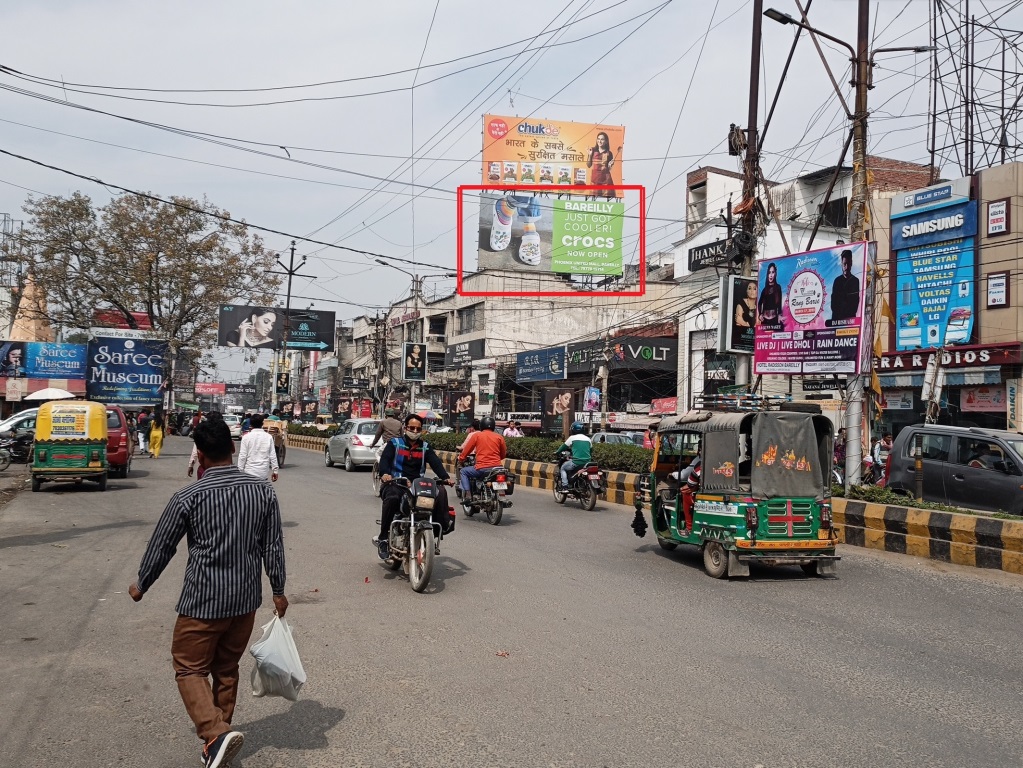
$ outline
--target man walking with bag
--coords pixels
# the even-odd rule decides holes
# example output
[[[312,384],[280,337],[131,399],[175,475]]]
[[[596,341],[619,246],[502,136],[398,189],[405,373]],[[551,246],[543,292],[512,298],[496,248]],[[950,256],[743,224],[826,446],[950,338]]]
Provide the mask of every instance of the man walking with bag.
[[[227,425],[220,419],[201,423],[193,434],[200,466],[205,470],[202,479],[174,494],[159,520],[141,562],[137,581],[128,588],[132,600],[140,601],[171,560],[182,538],[188,537],[188,560],[183,587],[176,609],[178,616],[173,632],[171,652],[179,693],[204,745],[201,759],[206,768],[226,767],[240,750],[245,737],[231,728],[239,680],[239,662],[252,633],[256,610],[262,602],[261,571],[265,566],[277,615],[283,618],[289,605],[284,592],[286,572],[279,504],[273,488],[262,479],[245,474],[232,465],[233,442]]]

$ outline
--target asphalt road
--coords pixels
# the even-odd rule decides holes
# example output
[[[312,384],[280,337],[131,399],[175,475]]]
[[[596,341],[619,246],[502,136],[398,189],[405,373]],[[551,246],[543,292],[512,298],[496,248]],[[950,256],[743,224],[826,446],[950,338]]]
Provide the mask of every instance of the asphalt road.
[[[501,526],[460,518],[455,535],[445,541],[429,592],[415,595],[404,578],[383,568],[370,542],[378,509],[367,473],[325,468],[318,454],[293,448],[277,488],[284,511],[291,621],[309,678],[298,703],[251,697],[244,681],[234,724],[247,735],[237,766],[437,766],[555,768],[574,766],[1005,766],[1023,763],[1023,736],[1019,728],[1023,579],[844,547],[837,579],[809,579],[797,569],[755,570],[750,580],[716,581],[705,576],[696,550],[661,552],[650,536],[640,541],[630,531],[631,511],[601,503],[593,513],[556,505],[549,494],[519,488]],[[195,766],[199,745],[178,697],[169,660],[170,633],[186,555],[185,546],[143,602],[134,605],[125,593],[155,522],[170,494],[184,483],[188,441],[172,437],[162,459],[137,461],[131,479],[111,481],[109,490],[47,486],[39,493],[22,492],[0,510],[0,592],[8,601],[0,638],[0,765],[67,768]],[[273,615],[268,596],[256,627]],[[241,664],[245,682],[253,665],[248,654]]]

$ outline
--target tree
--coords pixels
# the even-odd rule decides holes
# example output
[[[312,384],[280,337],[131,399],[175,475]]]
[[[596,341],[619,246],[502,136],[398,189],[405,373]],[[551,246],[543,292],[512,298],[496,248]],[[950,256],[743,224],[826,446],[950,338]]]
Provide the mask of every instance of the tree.
[[[169,340],[173,355],[182,349],[204,350],[215,346],[218,308],[223,302],[273,306],[281,278],[269,273],[277,257],[245,225],[224,220],[231,215],[202,200],[174,196],[169,204],[132,194],[122,195],[96,209],[88,196],[77,192],[67,197],[28,198],[24,208],[30,219],[20,238],[21,256],[29,261],[29,272],[46,298],[46,319],[57,329],[86,329],[94,325],[96,309],[116,312],[131,329],[140,326],[133,312],[146,315],[158,337]]]

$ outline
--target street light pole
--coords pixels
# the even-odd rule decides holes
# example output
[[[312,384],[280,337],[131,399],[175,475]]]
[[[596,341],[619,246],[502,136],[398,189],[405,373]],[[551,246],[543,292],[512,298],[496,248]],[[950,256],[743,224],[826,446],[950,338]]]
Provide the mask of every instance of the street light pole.
[[[881,52],[908,51],[921,53],[934,49],[927,46],[888,48],[877,49],[872,56],[869,50],[869,0],[858,0],[857,29],[857,44],[855,49],[847,43],[777,10],[769,8],[763,15],[781,24],[792,24],[845,47],[850,53],[855,93],[853,113],[849,116],[853,123],[852,139],[853,149],[853,174],[849,224],[851,241],[858,242],[867,239],[867,210],[868,192],[867,147],[868,95],[871,85],[871,73],[874,55]],[[863,426],[865,380],[870,374],[869,369],[850,378],[847,390],[846,429],[847,441],[845,482],[847,490],[860,482],[862,474]],[[872,279],[869,283],[874,290],[876,285]],[[872,354],[866,358],[872,362]]]

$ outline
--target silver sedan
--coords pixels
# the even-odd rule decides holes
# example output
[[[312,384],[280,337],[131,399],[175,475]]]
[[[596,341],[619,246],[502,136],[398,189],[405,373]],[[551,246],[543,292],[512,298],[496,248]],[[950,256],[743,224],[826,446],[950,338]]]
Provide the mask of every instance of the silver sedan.
[[[376,449],[369,447],[372,442],[379,423],[377,419],[357,418],[348,420],[341,424],[336,433],[328,439],[324,452],[324,462],[327,467],[332,467],[337,463],[342,463],[346,471],[354,471],[359,465],[371,466],[376,458]]]

